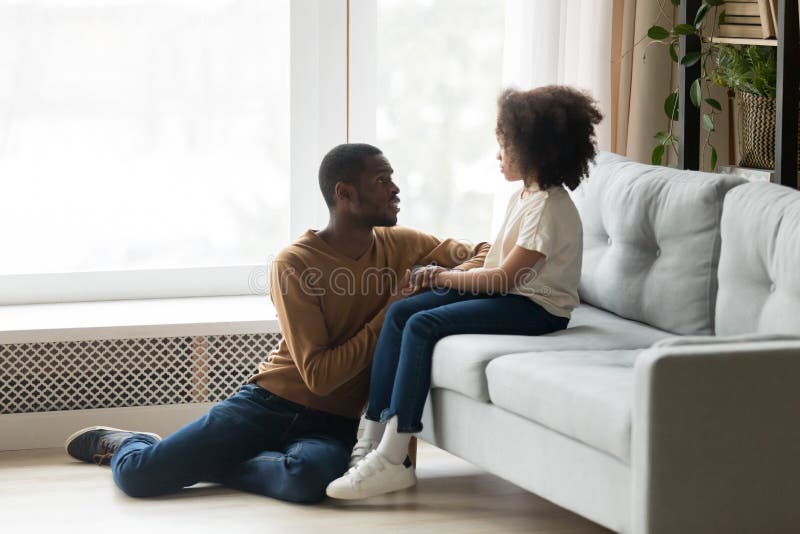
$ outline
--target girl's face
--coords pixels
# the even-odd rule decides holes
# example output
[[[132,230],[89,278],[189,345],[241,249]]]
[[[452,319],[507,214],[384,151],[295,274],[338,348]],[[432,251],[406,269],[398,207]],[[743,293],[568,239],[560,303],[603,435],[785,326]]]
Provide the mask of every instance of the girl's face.
[[[520,170],[518,164],[511,151],[504,144],[502,140],[498,140],[499,145],[499,149],[497,154],[497,158],[500,163],[500,169],[506,180],[512,182],[524,179]]]

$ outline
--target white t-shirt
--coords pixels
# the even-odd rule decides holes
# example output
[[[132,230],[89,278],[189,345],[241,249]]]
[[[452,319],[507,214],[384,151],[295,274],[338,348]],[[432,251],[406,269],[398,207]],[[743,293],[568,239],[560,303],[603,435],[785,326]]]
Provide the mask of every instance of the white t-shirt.
[[[485,268],[499,268],[516,245],[526,249],[539,252],[545,256],[530,272],[518,278],[519,285],[509,292],[529,297],[551,314],[569,318],[572,310],[579,304],[578,290],[582,260],[582,226],[579,214],[569,194],[563,187],[557,186],[542,190],[535,185],[521,189],[512,195],[503,224],[485,259]]]

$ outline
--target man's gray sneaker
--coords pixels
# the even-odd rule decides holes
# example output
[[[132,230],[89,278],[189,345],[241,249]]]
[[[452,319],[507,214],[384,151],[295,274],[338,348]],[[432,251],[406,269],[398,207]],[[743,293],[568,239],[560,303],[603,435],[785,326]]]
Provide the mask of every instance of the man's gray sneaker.
[[[159,435],[145,432],[134,432],[110,427],[94,426],[77,431],[66,440],[65,449],[68,455],[76,459],[89,463],[95,463],[100,465],[109,464],[112,456],[124,440],[136,435],[143,435],[153,438],[158,442],[162,439]]]

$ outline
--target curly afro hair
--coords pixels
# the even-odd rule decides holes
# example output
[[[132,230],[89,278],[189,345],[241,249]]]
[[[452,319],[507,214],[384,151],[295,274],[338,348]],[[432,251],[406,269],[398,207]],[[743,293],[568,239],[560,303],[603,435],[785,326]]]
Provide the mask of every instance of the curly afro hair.
[[[565,185],[573,191],[588,172],[589,163],[594,161],[597,151],[595,133],[595,127],[603,118],[595,100],[587,94],[570,87],[553,85],[526,91],[507,89],[499,97],[496,133],[500,143],[518,166],[528,185],[528,177],[534,176],[542,190],[555,185]]]

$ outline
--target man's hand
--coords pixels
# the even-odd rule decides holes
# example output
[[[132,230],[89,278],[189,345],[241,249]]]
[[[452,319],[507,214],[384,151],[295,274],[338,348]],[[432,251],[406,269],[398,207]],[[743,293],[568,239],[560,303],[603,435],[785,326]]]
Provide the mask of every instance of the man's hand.
[[[417,292],[417,288],[410,282],[412,277],[411,272],[408,268],[402,277],[398,282],[397,286],[390,296],[387,302],[386,307],[402,299],[412,295]]]
[[[449,270],[445,268],[434,264],[416,269],[413,274],[411,280],[411,284],[418,290],[430,288],[436,286],[436,276],[440,273]]]

